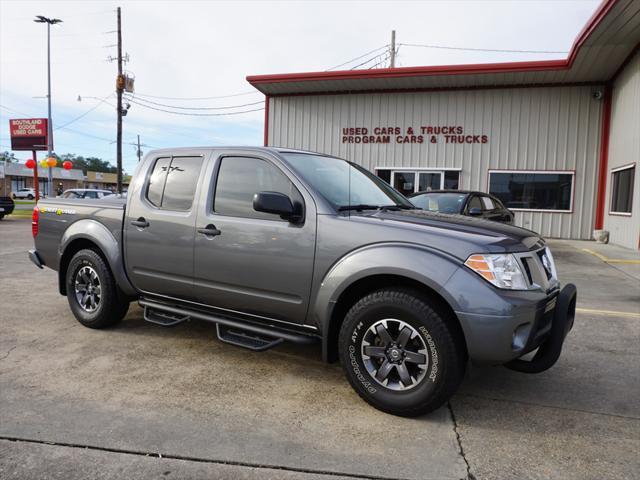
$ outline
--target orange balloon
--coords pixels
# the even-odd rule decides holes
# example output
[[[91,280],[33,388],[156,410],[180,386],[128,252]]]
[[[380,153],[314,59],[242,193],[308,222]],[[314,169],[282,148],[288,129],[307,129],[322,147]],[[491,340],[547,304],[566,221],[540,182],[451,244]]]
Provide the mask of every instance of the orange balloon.
[[[51,157],[47,158],[46,162],[49,167],[54,167],[57,165],[57,161],[54,157]]]

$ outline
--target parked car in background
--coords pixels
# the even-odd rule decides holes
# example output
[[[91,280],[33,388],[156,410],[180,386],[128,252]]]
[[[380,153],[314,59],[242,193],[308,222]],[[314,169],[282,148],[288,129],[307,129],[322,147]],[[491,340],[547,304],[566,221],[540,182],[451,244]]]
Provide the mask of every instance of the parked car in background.
[[[501,201],[492,195],[476,191],[446,190],[434,190],[432,191],[420,192],[410,195],[410,200],[413,204],[421,209],[433,212],[449,214],[456,214],[482,218],[508,224],[513,224],[514,216],[512,212],[503,205]]]
[[[33,188],[21,188],[12,194],[14,200],[15,199],[27,199],[31,200],[35,199],[36,195],[35,189]],[[41,191],[40,196],[44,196]]]
[[[8,215],[12,213],[14,209],[15,205],[14,201],[9,197],[7,196],[0,196],[0,220],[6,215]]]
[[[99,199],[114,193],[108,190],[88,189],[70,189],[65,191],[59,198],[80,199]]]

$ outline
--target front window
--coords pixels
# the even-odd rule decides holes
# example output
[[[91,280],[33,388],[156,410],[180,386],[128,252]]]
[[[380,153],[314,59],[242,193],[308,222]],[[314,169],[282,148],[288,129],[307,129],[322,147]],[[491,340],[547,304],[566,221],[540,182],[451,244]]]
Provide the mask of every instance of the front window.
[[[421,209],[433,212],[452,214],[460,214],[467,195],[466,194],[450,193],[425,193],[411,198],[412,203]]]
[[[562,212],[571,212],[574,176],[574,172],[528,171],[489,171],[489,193],[498,198],[507,208],[515,210],[536,210]]]
[[[303,205],[303,198],[288,178],[277,168],[269,162],[258,158],[246,157],[224,157],[221,161],[216,183],[213,209],[217,214],[236,217],[262,219],[278,221],[284,221],[276,214],[255,211],[253,207],[253,198],[256,193],[265,191],[285,194],[292,200],[293,204]]]
[[[326,156],[298,153],[286,153],[282,154],[295,170],[329,202],[338,210],[351,208],[359,206],[371,208],[390,207],[413,208],[412,204],[403,196],[392,188],[385,182],[363,168],[344,160]]]

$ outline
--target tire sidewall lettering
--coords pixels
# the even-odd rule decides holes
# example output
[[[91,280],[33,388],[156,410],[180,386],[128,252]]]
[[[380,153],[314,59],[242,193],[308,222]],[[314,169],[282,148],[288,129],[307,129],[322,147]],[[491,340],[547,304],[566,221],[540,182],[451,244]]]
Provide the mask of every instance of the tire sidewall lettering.
[[[393,390],[385,388],[378,389],[378,383],[373,380],[364,366],[360,353],[362,338],[366,329],[378,320],[366,321],[359,320],[349,336],[349,343],[347,348],[348,356],[348,366],[352,371],[356,379],[369,394],[374,394],[379,391],[392,394],[397,393],[401,394],[405,392],[394,392]],[[438,351],[436,342],[430,333],[427,327],[423,325],[416,325],[414,321],[410,322],[423,338],[427,347],[429,360],[428,373],[420,384],[415,388],[425,388],[426,383],[433,384],[439,382],[441,370]]]

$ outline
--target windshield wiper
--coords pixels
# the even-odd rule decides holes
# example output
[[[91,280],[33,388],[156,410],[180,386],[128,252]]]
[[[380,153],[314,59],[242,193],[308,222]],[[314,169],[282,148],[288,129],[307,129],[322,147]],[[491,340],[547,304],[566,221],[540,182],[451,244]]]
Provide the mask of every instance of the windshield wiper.
[[[403,205],[381,205],[359,204],[350,205],[340,206],[337,211],[343,211],[354,210],[358,211],[369,210],[380,210],[384,211],[388,210],[411,209],[411,207]]]
[[[338,207],[338,211],[343,211],[354,210],[358,211],[365,210],[377,210],[381,208],[382,207],[378,205],[362,204],[354,204],[352,205],[347,205]]]

